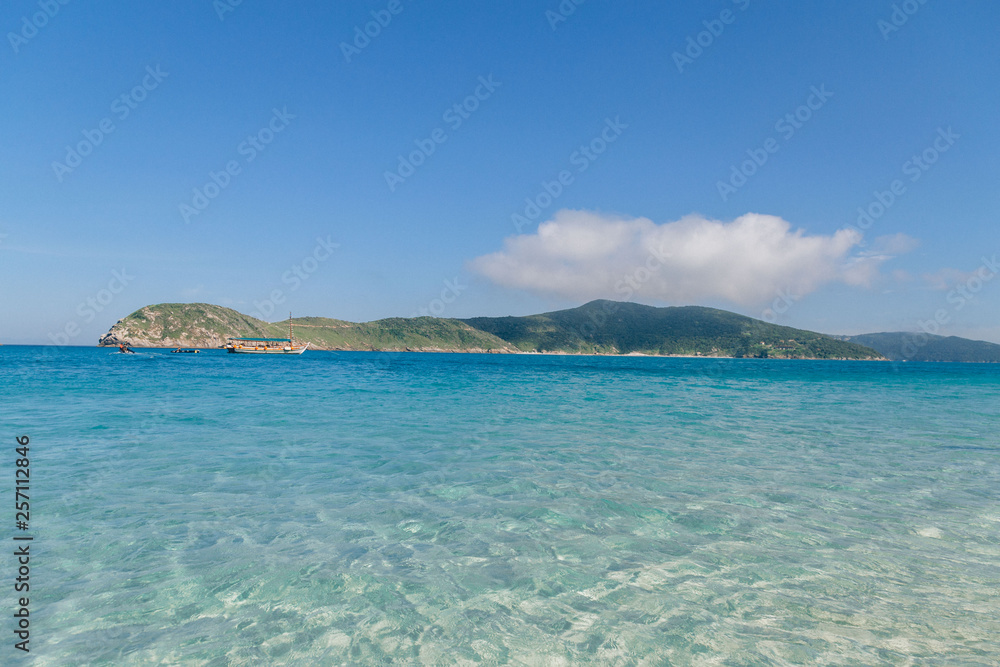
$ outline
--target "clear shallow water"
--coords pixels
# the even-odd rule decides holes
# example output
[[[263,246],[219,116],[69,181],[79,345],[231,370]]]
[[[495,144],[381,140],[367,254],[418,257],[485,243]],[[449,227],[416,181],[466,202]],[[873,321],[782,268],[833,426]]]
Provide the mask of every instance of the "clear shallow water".
[[[577,664],[640,665],[687,664],[986,665],[1000,662],[1000,368],[984,365],[308,352],[297,358],[147,352],[128,357],[101,349],[5,347],[0,349],[0,435],[10,451],[2,466],[11,471],[15,434],[32,436],[32,654],[35,664]]]

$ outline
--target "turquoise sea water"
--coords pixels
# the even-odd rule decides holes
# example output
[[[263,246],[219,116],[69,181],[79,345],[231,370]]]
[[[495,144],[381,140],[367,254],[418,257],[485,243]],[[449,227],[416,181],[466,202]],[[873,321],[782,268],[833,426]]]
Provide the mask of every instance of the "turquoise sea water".
[[[1000,659],[1000,370],[991,365],[308,352],[304,356],[171,355],[159,350],[124,356],[105,349],[0,347],[0,439],[11,537],[15,435],[31,437],[31,656],[35,665],[105,664],[754,665],[996,665]],[[0,662],[11,664],[13,619],[8,613]],[[0,576],[13,578],[13,556],[0,557]],[[15,596],[9,588],[2,606],[12,610]]]

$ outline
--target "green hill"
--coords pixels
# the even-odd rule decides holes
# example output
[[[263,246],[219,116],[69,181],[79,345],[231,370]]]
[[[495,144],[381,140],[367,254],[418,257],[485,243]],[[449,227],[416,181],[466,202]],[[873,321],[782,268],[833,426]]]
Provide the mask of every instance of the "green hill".
[[[842,337],[846,340],[868,346],[891,360],[957,362],[981,362],[1000,363],[1000,345],[952,336],[948,337],[918,333],[896,332],[885,332]]]
[[[270,335],[269,324],[228,308],[202,303],[181,304],[170,303],[147,306],[138,310],[117,322],[99,341],[98,345],[113,345],[125,340],[136,346],[145,347],[177,346],[190,347],[220,347],[228,336],[255,337],[266,337]]]
[[[316,349],[347,350],[500,352],[543,352],[715,356],[774,358],[867,359],[881,358],[873,349],[812,332],[769,324],[727,311],[693,306],[662,308],[609,301],[594,301],[578,308],[524,317],[474,318],[464,320],[427,317],[386,319],[363,323],[316,317],[293,318],[295,339]],[[228,336],[287,338],[288,322],[268,323],[220,306],[197,303],[149,305],[118,321],[100,340],[99,345],[115,345],[124,340],[137,347],[221,347]]]
[[[523,351],[562,351],[578,353],[676,355],[775,358],[875,359],[880,355],[863,345],[838,340],[822,334],[775,325],[727,311],[695,306],[657,308],[639,304],[597,300],[577,308],[524,317],[472,318],[463,321],[478,329],[494,334]]]
[[[322,318],[294,318],[293,322],[296,341],[310,342],[317,349],[346,350],[509,352],[515,351],[509,344],[493,335],[477,330],[458,320],[424,317],[407,319],[391,318],[365,323],[354,323]],[[273,336],[287,336],[287,322],[269,325],[274,328]]]
[[[510,352],[515,350],[505,342],[490,334],[476,330],[461,321],[427,317],[410,319],[392,318],[361,324],[327,318],[306,317],[293,319],[295,340],[317,349],[333,350],[446,351]],[[224,307],[201,303],[188,304],[160,304],[145,307],[118,321],[99,341],[98,345],[117,345],[121,340],[137,347],[193,347],[210,348],[224,346],[227,337],[262,337],[283,338],[288,336],[288,321],[268,323]]]

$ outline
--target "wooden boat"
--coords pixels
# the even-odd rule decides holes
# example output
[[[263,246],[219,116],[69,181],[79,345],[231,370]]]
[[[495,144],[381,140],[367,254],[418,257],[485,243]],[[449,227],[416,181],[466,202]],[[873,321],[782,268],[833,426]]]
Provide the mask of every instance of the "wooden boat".
[[[289,338],[285,339],[273,338],[250,338],[228,337],[225,348],[228,353],[253,354],[302,354],[309,345],[309,343],[299,346],[295,345],[292,324],[291,312],[289,318]]]

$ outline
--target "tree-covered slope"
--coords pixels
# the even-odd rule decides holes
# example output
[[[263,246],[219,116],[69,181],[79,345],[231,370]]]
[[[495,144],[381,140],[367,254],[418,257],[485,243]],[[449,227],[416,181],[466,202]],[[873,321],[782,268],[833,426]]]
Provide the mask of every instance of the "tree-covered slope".
[[[838,340],[822,334],[775,325],[727,311],[695,306],[658,308],[639,304],[599,300],[577,308],[524,317],[474,318],[463,320],[478,329],[492,333],[524,351],[565,351],[581,353],[605,353],[790,358],[831,358],[864,359],[879,358],[878,354],[862,345]]]

